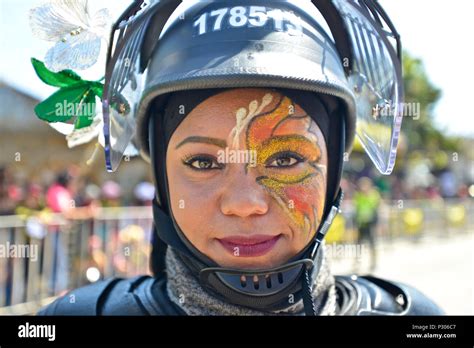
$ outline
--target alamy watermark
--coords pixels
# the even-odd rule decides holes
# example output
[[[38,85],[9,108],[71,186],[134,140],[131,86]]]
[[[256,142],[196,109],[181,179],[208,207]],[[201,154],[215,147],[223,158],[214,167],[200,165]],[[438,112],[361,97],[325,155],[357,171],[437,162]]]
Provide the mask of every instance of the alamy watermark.
[[[45,338],[49,341],[55,341],[56,333],[54,324],[30,324],[28,321],[24,324],[18,326],[18,338]]]
[[[55,104],[55,115],[59,117],[63,117],[67,118],[74,117],[89,117],[95,113],[96,103],[74,103],[68,102],[65,100],[61,103],[59,102]]]
[[[330,244],[325,244],[325,249],[324,247],[325,252],[330,258],[345,259],[345,258],[350,259],[358,259],[363,258],[368,251],[368,246],[364,244],[339,244],[334,242]]]
[[[420,117],[421,111],[421,104],[417,102],[413,102],[393,103],[387,101],[386,103],[380,104],[375,105],[372,109],[372,114],[373,118],[377,119],[381,117],[393,117],[395,114],[404,117],[410,117],[417,121]]]
[[[227,163],[243,163],[248,164],[249,167],[255,167],[257,162],[257,150],[232,150],[227,147],[223,150],[219,150],[217,154],[218,156],[217,161],[222,164]]]
[[[0,258],[28,258],[35,263],[38,259],[38,245],[30,244],[19,244],[11,243],[7,241],[5,244],[0,244]]]

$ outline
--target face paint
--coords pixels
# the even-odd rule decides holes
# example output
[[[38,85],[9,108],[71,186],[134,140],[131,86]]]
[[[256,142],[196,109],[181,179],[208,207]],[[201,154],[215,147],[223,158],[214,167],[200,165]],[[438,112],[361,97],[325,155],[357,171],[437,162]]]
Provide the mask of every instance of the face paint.
[[[252,101],[249,105],[248,111],[244,108],[240,108],[236,113],[236,125],[231,133],[232,141],[232,147],[236,150],[239,146],[239,139],[242,132],[255,115],[257,115],[261,113],[265,107],[271,103],[274,97],[270,94],[266,94],[263,98],[261,104],[259,105],[257,100]]]
[[[260,105],[256,99],[249,104],[249,112],[243,107],[236,112],[237,124],[231,134],[234,138],[234,145],[238,145],[239,134],[246,128],[246,145],[248,150],[256,152],[257,156],[256,166],[250,170],[256,170],[258,174],[257,182],[267,190],[289,216],[299,229],[310,238],[315,232],[319,224],[319,219],[324,205],[325,173],[325,167],[319,163],[321,159],[321,150],[318,144],[318,136],[313,130],[314,122],[307,114],[297,116],[294,112],[295,106],[288,97],[282,97],[276,108],[269,112],[261,113],[265,107],[275,98],[269,93],[264,96]]]

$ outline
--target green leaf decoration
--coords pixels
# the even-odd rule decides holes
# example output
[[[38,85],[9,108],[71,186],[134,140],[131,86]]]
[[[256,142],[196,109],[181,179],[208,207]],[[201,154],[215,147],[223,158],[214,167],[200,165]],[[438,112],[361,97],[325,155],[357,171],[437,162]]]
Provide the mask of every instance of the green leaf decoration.
[[[70,86],[61,88],[47,99],[36,106],[35,111],[36,115],[41,119],[48,122],[66,122],[74,117],[76,118],[75,127],[77,129],[90,125],[95,114],[95,97],[96,95],[91,87],[92,83],[89,81],[82,81],[84,82]]]
[[[91,87],[95,94],[101,99],[103,94],[104,84],[100,82],[96,81],[91,81]]]
[[[81,111],[79,115],[77,116],[75,124],[74,129],[79,129],[90,126],[92,124],[95,113],[96,104],[95,101],[96,96],[92,89],[89,89],[89,93],[84,96],[83,100],[81,100],[81,104],[80,109]]]
[[[63,70],[59,72],[53,72],[48,69],[43,62],[31,57],[31,62],[38,77],[45,83],[52,86],[60,87],[60,89],[35,107],[35,114],[42,120],[51,123],[53,122],[74,123],[74,129],[80,129],[91,125],[95,116],[96,100],[96,96],[102,99],[104,87],[104,84],[100,82],[103,78],[96,81],[83,80],[78,74],[71,70]],[[123,115],[130,113],[130,106],[125,97],[120,94],[113,98],[111,105],[116,111]]]
[[[72,70],[64,70],[56,73],[48,70],[42,61],[32,58],[31,61],[37,75],[42,81],[51,86],[60,87],[60,89],[44,101],[38,104],[35,108],[36,115],[42,120],[49,122],[55,122],[70,123],[73,118],[74,128],[79,129],[90,126],[92,124],[95,113],[96,102],[95,100],[96,96],[102,97],[104,85],[100,81],[90,81],[84,80]]]
[[[85,81],[77,74],[71,70],[63,70],[59,72],[53,72],[46,68],[43,62],[34,58],[31,58],[31,61],[36,73],[41,80],[47,84],[52,86],[59,87],[65,87],[73,85]]]

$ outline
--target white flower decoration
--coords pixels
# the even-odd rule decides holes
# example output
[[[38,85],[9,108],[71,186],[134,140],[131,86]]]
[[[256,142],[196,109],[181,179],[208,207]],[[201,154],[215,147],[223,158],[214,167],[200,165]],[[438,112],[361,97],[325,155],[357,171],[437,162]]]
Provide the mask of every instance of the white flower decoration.
[[[65,136],[68,144],[68,147],[71,148],[87,143],[91,141],[95,138],[99,138],[99,142],[104,148],[104,143],[101,138],[103,125],[103,120],[101,113],[94,117],[93,123],[90,126],[79,129],[75,129]]]
[[[83,70],[89,68],[97,62],[100,53],[102,38],[107,42],[110,28],[110,18],[109,11],[105,8],[100,10],[91,16],[88,9],[88,4],[87,0],[53,0],[30,10],[30,25],[34,35],[44,40],[57,42],[47,53],[45,59],[45,65],[50,70],[56,72],[66,69],[76,69]]]

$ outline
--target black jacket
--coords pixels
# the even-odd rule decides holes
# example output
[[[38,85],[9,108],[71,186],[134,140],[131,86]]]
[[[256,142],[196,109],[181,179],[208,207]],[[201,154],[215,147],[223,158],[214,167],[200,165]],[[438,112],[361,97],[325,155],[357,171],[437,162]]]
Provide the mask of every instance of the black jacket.
[[[103,315],[185,315],[182,309],[169,299],[166,289],[166,278],[157,279],[149,276],[141,276],[129,279],[113,278],[88,285],[74,290],[39,311],[38,315],[84,315],[88,316]],[[337,293],[338,315],[444,315],[443,311],[433,302],[419,291],[409,286],[372,277],[336,276],[336,289]]]

